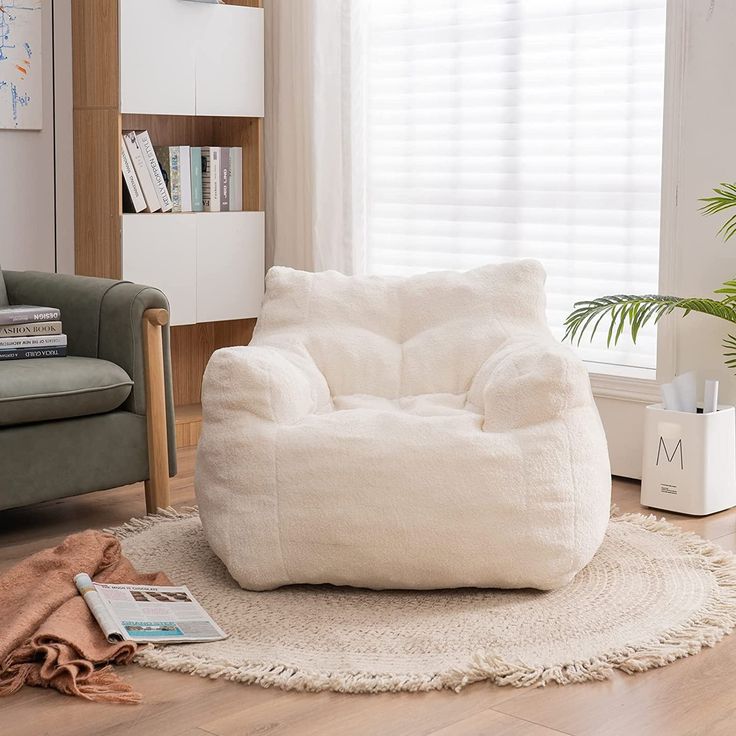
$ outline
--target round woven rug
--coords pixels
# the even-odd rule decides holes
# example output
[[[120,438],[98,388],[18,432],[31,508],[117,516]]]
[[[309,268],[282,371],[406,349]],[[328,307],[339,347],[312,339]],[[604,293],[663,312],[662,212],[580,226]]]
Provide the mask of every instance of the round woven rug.
[[[352,692],[421,691],[461,687],[485,679],[501,685],[525,686],[553,682],[564,684],[608,677],[615,668],[631,673],[662,666],[715,644],[736,625],[736,564],[733,555],[700,538],[652,516],[632,514],[612,518],[603,545],[591,563],[565,588],[550,592],[467,589],[434,591],[374,591],[326,586],[294,586],[269,592],[251,592],[240,589],[207,545],[196,510],[183,513],[168,511],[137,520],[111,531],[122,538],[124,552],[141,571],[164,570],[176,584],[186,584],[230,637],[226,640],[209,644],[157,646],[142,651],[136,658],[139,665],[288,689]]]

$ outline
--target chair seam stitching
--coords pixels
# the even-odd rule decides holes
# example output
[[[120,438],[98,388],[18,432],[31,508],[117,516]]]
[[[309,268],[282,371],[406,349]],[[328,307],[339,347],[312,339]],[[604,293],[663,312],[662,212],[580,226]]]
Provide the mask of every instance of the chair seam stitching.
[[[51,393],[37,394],[25,396],[7,397],[0,397],[0,403],[8,403],[20,401],[26,401],[38,399],[52,398],[68,396],[80,395],[88,393],[94,393],[122,387],[129,387],[133,385],[133,381],[129,381],[109,385],[82,389],[76,389]]]

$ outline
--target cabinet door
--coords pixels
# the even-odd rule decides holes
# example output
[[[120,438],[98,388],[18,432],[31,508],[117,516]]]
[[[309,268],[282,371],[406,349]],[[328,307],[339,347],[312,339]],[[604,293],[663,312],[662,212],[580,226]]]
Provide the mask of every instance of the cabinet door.
[[[196,115],[259,117],[264,116],[264,30],[262,9],[225,5],[204,5],[201,31],[196,37]]]
[[[165,293],[170,302],[171,325],[191,324],[197,322],[196,295],[197,290],[196,253],[197,234],[194,214],[131,214],[123,215],[122,232],[122,270],[123,278],[137,283],[156,287]]]
[[[204,322],[256,317],[260,312],[261,302],[264,290],[264,214],[260,212],[202,213],[194,217],[197,223],[197,322]]]
[[[205,17],[199,4],[174,0],[120,0],[119,44],[120,48],[120,104],[122,113],[137,113],[187,115],[195,115],[195,53],[193,38],[199,23]]]

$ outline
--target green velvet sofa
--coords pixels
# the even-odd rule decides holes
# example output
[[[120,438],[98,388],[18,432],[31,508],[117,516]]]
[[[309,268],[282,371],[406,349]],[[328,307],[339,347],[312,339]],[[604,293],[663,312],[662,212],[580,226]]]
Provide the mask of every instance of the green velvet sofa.
[[[174,416],[169,347],[168,300],[160,290],[123,281],[37,272],[0,271],[0,306],[28,304],[59,308],[68,344],[68,357],[0,361],[0,510],[145,481],[147,510],[151,511],[169,504],[169,477],[176,474]]]

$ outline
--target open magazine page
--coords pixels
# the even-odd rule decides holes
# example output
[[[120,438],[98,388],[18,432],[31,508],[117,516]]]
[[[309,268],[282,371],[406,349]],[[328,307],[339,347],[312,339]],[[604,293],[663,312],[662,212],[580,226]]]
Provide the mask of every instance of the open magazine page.
[[[119,623],[113,618],[99,594],[96,590],[89,575],[81,573],[75,576],[74,581],[80,593],[83,597],[87,605],[103,632],[108,641],[112,643],[117,641],[121,641],[125,638],[119,629]]]
[[[103,618],[105,626],[91,606],[95,601],[93,596],[84,596],[108,639],[117,633],[124,639],[143,642],[202,642],[223,639],[227,636],[199,604],[186,586],[158,586],[91,583],[109,618]],[[114,621],[114,627],[110,627],[109,620]]]

